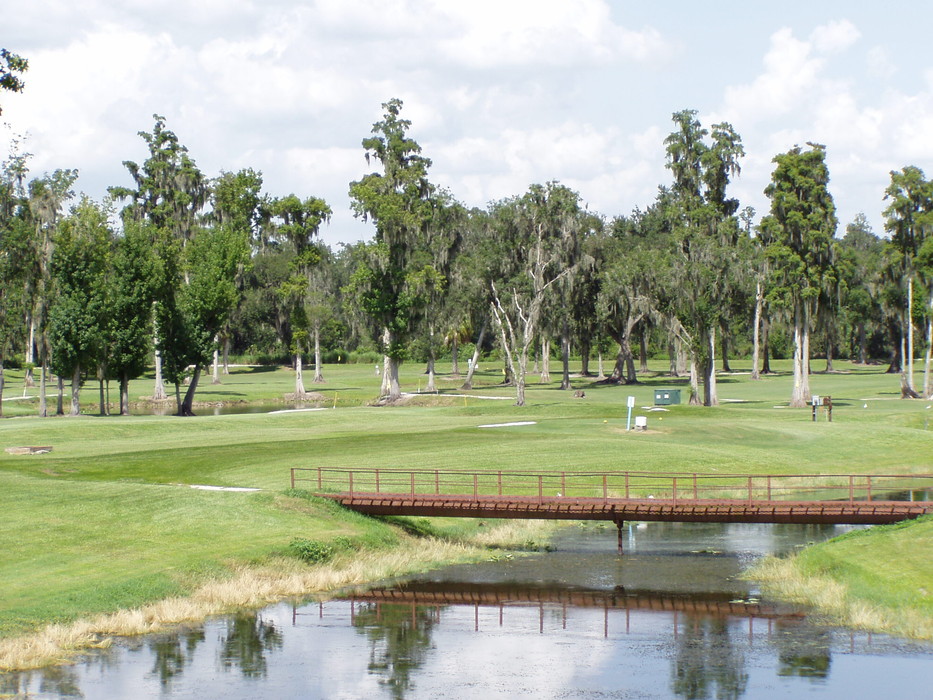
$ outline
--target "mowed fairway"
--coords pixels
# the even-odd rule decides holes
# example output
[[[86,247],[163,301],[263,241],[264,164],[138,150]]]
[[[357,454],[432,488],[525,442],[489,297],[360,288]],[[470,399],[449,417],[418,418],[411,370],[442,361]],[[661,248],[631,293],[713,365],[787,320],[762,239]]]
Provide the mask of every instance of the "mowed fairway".
[[[406,406],[368,407],[379,391],[372,365],[326,367],[327,383],[308,388],[322,392],[321,411],[245,414],[180,418],[166,416],[35,418],[23,415],[0,421],[1,446],[52,445],[51,454],[19,456],[0,453],[0,531],[5,533],[0,568],[0,635],[18,634],[45,622],[127,607],[189,590],[194,583],[227,571],[232,564],[257,561],[286,551],[293,537],[327,540],[339,536],[382,542],[393,540],[391,527],[287,495],[290,467],[376,467],[550,471],[597,470],[647,470],[736,473],[933,473],[933,412],[928,401],[899,401],[899,379],[879,369],[836,364],[843,373],[811,376],[812,391],[834,397],[834,422],[811,422],[809,409],[787,409],[791,379],[786,373],[754,382],[744,373],[720,376],[718,408],[679,406],[648,412],[656,388],[686,388],[681,381],[656,375],[633,387],[599,385],[584,377],[573,380],[585,399],[557,389],[559,379],[540,386],[530,377],[527,407],[515,408],[511,401],[480,397],[510,397],[513,389],[495,385],[500,373],[485,364],[474,391],[460,392],[459,382],[440,375],[440,394],[415,396]],[[205,385],[197,397],[203,401],[262,401],[291,390],[291,372],[238,369],[218,386]],[[626,432],[626,397],[636,396],[636,414],[649,416],[647,433]],[[425,382],[420,365],[404,365],[403,388],[414,391]],[[253,493],[191,489],[191,485],[257,488]],[[533,425],[480,429],[482,425],[528,421]],[[152,388],[139,381],[130,394],[139,397]],[[97,399],[93,385],[84,392],[85,402]],[[17,401],[14,413],[24,414],[29,406]],[[22,387],[8,373],[7,388]]]

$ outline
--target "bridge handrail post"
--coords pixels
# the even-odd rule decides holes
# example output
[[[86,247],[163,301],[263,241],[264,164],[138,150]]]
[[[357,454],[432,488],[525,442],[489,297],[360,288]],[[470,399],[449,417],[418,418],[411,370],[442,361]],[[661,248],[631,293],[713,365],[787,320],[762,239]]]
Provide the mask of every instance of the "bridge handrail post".
[[[411,496],[413,496],[414,498],[415,492],[415,472],[411,470],[410,474],[410,478]]]
[[[854,475],[849,475],[849,501],[851,504],[854,500]]]
[[[696,472],[693,475],[693,500],[698,500],[698,478]]]
[[[435,470],[435,489],[436,495],[440,495],[439,482],[439,470]]]
[[[543,476],[538,474],[538,493],[539,503],[543,497]]]
[[[497,474],[498,495],[501,496],[503,495],[502,484],[502,471],[500,470]]]
[[[295,468],[291,468],[290,470],[291,482],[291,488],[295,490]]]
[[[630,476],[629,472],[625,472],[625,498],[628,499],[630,498]]]
[[[567,495],[566,482],[566,473],[561,471],[561,495]]]
[[[317,470],[318,480],[318,487],[319,491],[322,490],[322,468],[318,466]]]
[[[349,473],[349,493],[352,497],[354,491],[353,484],[353,476],[354,472],[351,470]]]
[[[870,502],[872,501],[872,477],[869,475],[867,478],[867,501]]]
[[[605,474],[602,476],[603,496],[604,501],[607,501],[608,499],[607,476]]]
[[[478,476],[475,472],[473,475],[473,493],[474,499],[478,498]]]
[[[748,478],[748,505],[751,506],[753,501],[753,480],[750,475]]]
[[[677,478],[675,475],[672,479],[672,501],[675,506],[677,503]]]
[[[380,470],[377,468],[375,471],[375,481],[376,493],[380,493]]]

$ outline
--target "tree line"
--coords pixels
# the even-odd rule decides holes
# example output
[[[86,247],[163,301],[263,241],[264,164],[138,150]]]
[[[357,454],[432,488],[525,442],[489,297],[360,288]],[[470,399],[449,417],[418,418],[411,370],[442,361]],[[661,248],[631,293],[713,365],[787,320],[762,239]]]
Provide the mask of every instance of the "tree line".
[[[581,358],[583,375],[591,375],[591,358],[598,358],[601,381],[634,384],[651,354],[667,354],[671,376],[688,376],[691,404],[717,405],[716,374],[737,350],[752,355],[754,379],[769,371],[772,357],[792,353],[794,374],[792,405],[807,404],[811,356],[822,355],[830,372],[834,357],[883,361],[900,377],[903,397],[933,396],[930,373],[933,309],[933,185],[915,165],[892,173],[883,211],[888,239],[877,236],[861,213],[840,232],[830,189],[825,146],[811,142],[775,156],[772,177],[764,190],[771,208],[763,217],[728,194],[745,154],[740,135],[727,122],[704,127],[693,109],[677,112],[664,146],[671,179],[644,208],[610,218],[589,210],[578,193],[557,181],[530,185],[526,192],[471,209],[430,180],[431,161],[412,137],[399,100],[391,99],[362,145],[366,163],[377,168],[348,185],[353,214],[374,225],[373,239],[332,250],[318,236],[333,214],[325,200],[309,194],[273,196],[263,190],[262,174],[250,168],[207,177],[161,116],[155,115],[153,130],[139,132],[149,151],[145,162],[124,161],[131,185],[110,187],[103,203],[73,192],[78,171],[66,168],[29,179],[29,155],[17,141],[0,169],[0,390],[5,362],[25,365],[27,383],[39,383],[40,415],[47,415],[46,382],[56,379],[61,414],[66,379],[71,382],[71,414],[79,413],[79,387],[90,378],[100,380],[102,412],[106,410],[108,381],[119,382],[121,414],[129,410],[128,382],[155,367],[154,398],[164,399],[166,382],[173,387],[178,415],[190,415],[201,376],[212,367],[214,382],[229,353],[289,357],[296,374],[295,398],[304,398],[303,359],[313,355],[314,383],[323,381],[323,357],[340,360],[365,350],[384,357],[382,395],[387,402],[400,398],[399,365],[408,358],[426,362],[427,389],[433,391],[435,358],[448,351],[459,376],[461,348],[471,349],[463,386],[469,388],[481,353],[494,350],[503,363],[504,381],[515,387],[517,404],[523,405],[528,374],[549,378],[551,357],[560,362],[563,388],[570,389],[570,356]],[[915,355],[925,351],[922,386],[914,386]]]

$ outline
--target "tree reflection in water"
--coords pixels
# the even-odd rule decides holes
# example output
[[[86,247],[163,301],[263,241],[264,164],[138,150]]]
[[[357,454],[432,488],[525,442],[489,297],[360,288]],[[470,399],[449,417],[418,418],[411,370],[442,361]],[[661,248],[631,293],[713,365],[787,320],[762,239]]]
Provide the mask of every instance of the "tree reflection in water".
[[[827,630],[820,630],[816,628],[808,628],[804,631],[794,627],[779,629],[777,640],[779,668],[778,675],[782,677],[799,677],[819,680],[828,678],[831,662],[831,654],[832,634]]]
[[[59,666],[53,666],[33,672],[6,674],[0,674],[0,697],[33,697],[29,691],[32,684],[33,674],[39,674],[39,692],[46,696],[60,698],[80,698],[84,697],[80,688],[79,675],[73,667]]]
[[[283,634],[272,621],[265,620],[257,613],[242,613],[228,619],[225,636],[221,640],[220,660],[224,668],[229,669],[235,666],[239,668],[245,678],[264,678],[267,673],[266,653],[283,647]]]
[[[676,641],[676,654],[672,670],[672,686],[676,695],[692,700],[706,700],[714,697],[718,700],[735,700],[745,693],[748,681],[744,655],[732,642],[727,617],[704,617],[688,615],[682,631]]]
[[[205,640],[204,628],[198,628],[176,633],[171,635],[159,636],[149,642],[149,646],[154,658],[152,673],[158,677],[162,686],[167,687],[172,679],[181,674],[192,659],[198,645]]]
[[[405,693],[413,688],[412,676],[423,664],[432,647],[431,635],[438,618],[436,607],[401,604],[389,604],[377,603],[364,605],[357,609],[353,623],[359,632],[365,634],[370,644],[369,672],[380,677],[378,682],[388,688],[393,698],[399,700],[405,697]]]

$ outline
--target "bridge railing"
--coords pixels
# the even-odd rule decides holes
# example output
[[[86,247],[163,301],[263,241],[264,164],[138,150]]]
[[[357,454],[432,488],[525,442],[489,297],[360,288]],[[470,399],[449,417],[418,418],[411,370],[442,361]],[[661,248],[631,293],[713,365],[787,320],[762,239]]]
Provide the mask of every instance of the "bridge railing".
[[[834,474],[778,475],[717,474],[627,471],[623,472],[557,472],[422,470],[383,469],[295,468],[290,471],[292,488],[304,488],[318,493],[393,494],[412,496],[505,497],[511,496],[547,500],[563,498],[584,499],[659,499],[681,501],[745,500],[750,501],[895,501],[930,500],[933,493],[933,474],[910,475],[888,474],[856,475]]]

